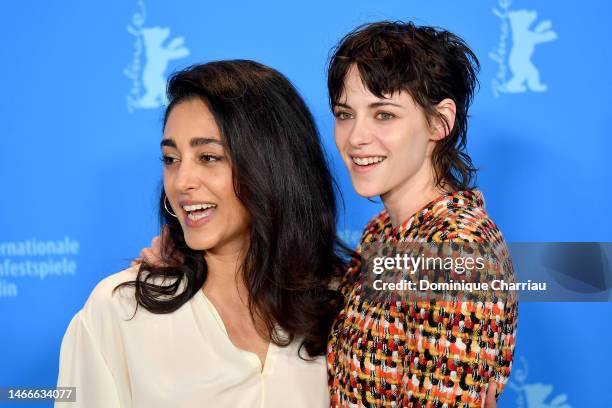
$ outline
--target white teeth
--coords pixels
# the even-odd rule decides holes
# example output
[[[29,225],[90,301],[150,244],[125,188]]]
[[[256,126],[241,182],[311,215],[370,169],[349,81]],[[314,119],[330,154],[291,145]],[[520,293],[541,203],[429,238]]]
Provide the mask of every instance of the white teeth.
[[[201,204],[187,205],[183,206],[183,209],[188,212],[199,210],[203,209],[203,210],[216,207],[216,205],[215,204],[205,203],[206,204]]]
[[[207,213],[203,213],[195,214],[191,213],[187,215],[188,218],[193,221],[196,221],[208,216],[208,214]]]
[[[372,156],[370,157],[361,158],[357,157],[353,157],[352,159],[354,163],[360,166],[364,166],[381,162],[387,157],[383,156]]]

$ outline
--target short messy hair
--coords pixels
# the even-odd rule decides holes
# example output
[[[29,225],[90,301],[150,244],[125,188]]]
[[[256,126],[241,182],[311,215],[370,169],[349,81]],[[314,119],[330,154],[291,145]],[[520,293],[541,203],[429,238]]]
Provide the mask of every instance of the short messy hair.
[[[448,133],[445,138],[437,142],[432,155],[435,181],[437,186],[448,186],[456,190],[473,189],[476,178],[476,169],[466,151],[468,109],[478,85],[477,74],[481,67],[475,54],[460,37],[446,30],[427,26],[417,26],[411,22],[383,21],[361,25],[343,37],[332,51],[328,69],[328,87],[331,109],[339,103],[344,91],[344,80],[352,65],[356,67],[366,88],[380,99],[399,91],[407,91],[424,112],[429,124],[433,118],[440,118]],[[436,109],[436,105],[448,97],[456,103],[456,116],[453,124],[447,123],[445,119]]]

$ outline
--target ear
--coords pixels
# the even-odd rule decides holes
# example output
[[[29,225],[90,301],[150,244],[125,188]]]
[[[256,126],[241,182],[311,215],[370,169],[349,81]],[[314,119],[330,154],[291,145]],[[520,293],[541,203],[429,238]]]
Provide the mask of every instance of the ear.
[[[446,98],[436,105],[436,110],[442,117],[435,117],[434,120],[432,132],[432,139],[437,141],[442,139],[449,135],[453,129],[456,112],[456,104],[452,99]]]

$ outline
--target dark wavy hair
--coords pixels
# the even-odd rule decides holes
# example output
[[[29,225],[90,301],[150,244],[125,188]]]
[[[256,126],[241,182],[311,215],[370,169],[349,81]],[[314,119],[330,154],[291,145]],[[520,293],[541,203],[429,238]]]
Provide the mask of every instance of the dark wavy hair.
[[[411,22],[400,22],[383,21],[360,26],[345,36],[332,51],[328,69],[328,88],[332,110],[343,94],[345,77],[352,64],[356,66],[367,89],[379,98],[400,91],[407,91],[423,110],[430,125],[432,118],[439,118],[446,128],[447,136],[436,143],[432,156],[436,186],[450,185],[455,190],[473,189],[477,171],[465,150],[466,144],[468,110],[478,85],[477,74],[480,68],[477,57],[461,38],[446,30],[425,26],[416,26]],[[436,109],[436,105],[447,97],[456,103],[456,116],[452,127]]]
[[[176,73],[170,78],[167,89],[169,104],[165,112],[164,126],[174,107],[183,102],[197,98],[205,103],[215,118],[232,165],[235,192],[251,216],[250,241],[242,269],[244,282],[248,289],[250,314],[263,320],[274,344],[285,346],[296,338],[303,338],[301,345],[311,357],[324,354],[331,325],[344,299],[329,283],[344,270],[347,248],[337,237],[335,187],[320,143],[318,131],[310,111],[290,81],[276,70],[249,60],[233,60],[212,62],[193,66]],[[179,308],[199,291],[207,278],[207,265],[202,252],[187,247],[179,221],[164,210],[165,194],[162,190],[159,200],[160,223],[169,233],[162,234],[161,255],[165,266],[143,263],[139,268],[136,280],[117,286],[134,286],[137,304],[153,313],[171,313]],[[273,329],[277,323],[289,336],[281,336]]]

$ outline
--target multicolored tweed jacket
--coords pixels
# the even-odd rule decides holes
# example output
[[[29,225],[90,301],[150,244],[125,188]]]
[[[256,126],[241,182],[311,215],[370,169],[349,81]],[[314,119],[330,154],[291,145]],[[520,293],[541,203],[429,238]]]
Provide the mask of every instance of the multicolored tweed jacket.
[[[453,302],[433,301],[371,302],[363,294],[362,287],[364,280],[360,273],[360,260],[354,260],[339,286],[346,299],[345,306],[334,323],[328,345],[328,377],[332,407],[481,407],[485,384],[492,378],[498,382],[498,396],[507,381],[510,373],[514,349],[517,317],[517,304],[515,300],[500,302]],[[366,244],[378,241],[388,243],[400,240],[439,242],[455,241],[485,243],[499,248],[506,257],[511,268],[506,245],[499,230],[484,210],[483,196],[477,191],[458,191],[434,200],[397,227],[393,227],[386,211],[381,212],[366,225],[358,251]]]

